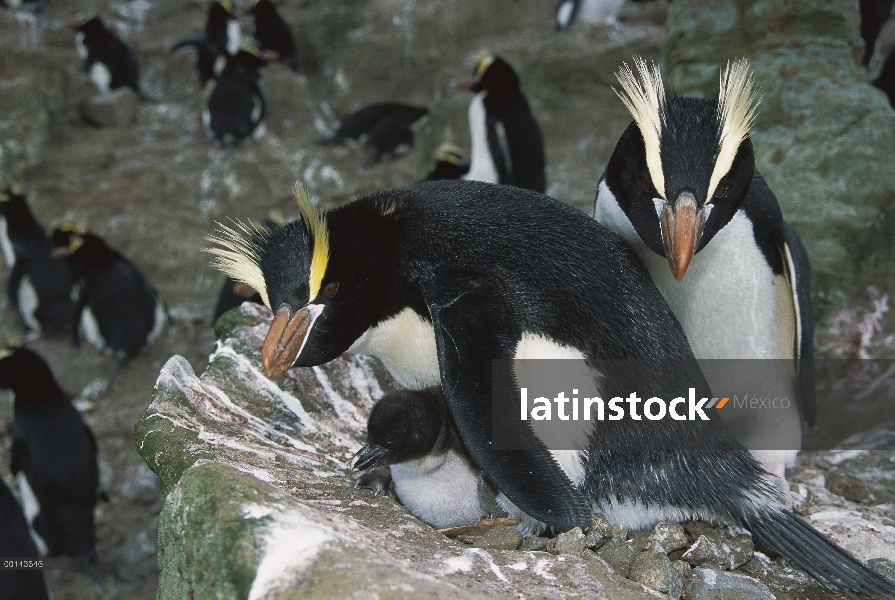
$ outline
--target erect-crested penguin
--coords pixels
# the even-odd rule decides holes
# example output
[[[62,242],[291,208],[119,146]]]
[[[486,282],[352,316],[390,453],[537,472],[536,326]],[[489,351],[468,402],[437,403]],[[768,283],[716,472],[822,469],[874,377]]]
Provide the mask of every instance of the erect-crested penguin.
[[[168,316],[164,303],[134,264],[112,248],[100,237],[72,224],[60,224],[53,231],[54,255],[67,261],[74,269],[79,288],[72,331],[72,339],[75,346],[80,345],[79,323],[83,326],[86,339],[99,350],[111,355],[116,362],[115,374],[130,359],[153,342],[161,332]]]
[[[785,467],[793,464],[801,441],[801,416],[810,425],[816,418],[813,366],[813,322],[810,288],[811,271],[807,255],[795,230],[784,221],[776,198],[754,166],[753,146],[748,134],[757,106],[747,62],[738,60],[722,74],[719,96],[707,100],[677,96],[664,88],[659,70],[637,59],[638,77],[627,65],[620,71],[621,97],[635,119],[622,134],[599,185],[593,217],[621,236],[636,251],[680,322],[698,359],[788,359],[766,363],[769,371],[757,387],[738,386],[738,390],[761,395],[766,389],[785,390],[779,397],[798,398],[788,409],[722,411],[722,417],[738,440],[752,450],[765,469],[778,477],[777,482],[785,491]],[[709,380],[717,394],[725,388],[725,380],[714,381]]]
[[[435,181],[369,195],[325,214],[314,209],[303,189],[297,192],[302,219],[280,227],[223,227],[214,242],[218,268],[259,290],[266,305],[276,312],[261,350],[262,367],[274,377],[294,366],[312,366],[331,361],[349,349],[378,356],[403,386],[419,389],[441,384],[450,415],[469,455],[501,493],[508,512],[561,529],[587,525],[592,509],[605,513],[611,522],[640,530],[661,520],[727,517],[752,531],[757,538],[822,580],[857,591],[894,593],[895,586],[871,571],[783,506],[752,455],[733,439],[718,419],[683,421],[592,421],[576,449],[549,451],[526,421],[500,420],[523,450],[501,450],[492,443],[492,361],[496,359],[565,357],[581,359],[595,368],[611,358],[658,359],[642,381],[643,395],[671,398],[690,386],[699,396],[711,395],[677,321],[631,250],[598,223],[567,205],[527,190],[468,181]],[[604,372],[598,389],[610,398],[629,385],[618,369]],[[644,449],[663,439],[690,450]]]
[[[275,52],[279,56],[277,60],[287,66],[294,71],[298,72],[298,59],[295,44],[289,27],[279,13],[271,0],[250,0],[249,12],[254,15],[253,36],[258,42],[262,50]]]
[[[24,347],[0,348],[0,388],[13,390],[14,396],[13,442],[11,452],[11,472],[18,476],[26,515],[43,548],[42,553],[51,556],[66,554],[73,557],[88,557],[95,563],[94,507],[100,495],[96,455],[97,447],[92,434],[68,396],[59,386],[46,362],[36,353]]]
[[[468,158],[461,149],[450,143],[443,143],[436,151],[434,157],[436,162],[435,166],[422,181],[429,181],[451,179],[460,179],[469,172],[470,167],[470,163]]]
[[[2,480],[0,480],[0,555],[7,557],[38,557],[38,551],[30,535],[28,523],[22,510],[10,490]],[[40,600],[49,600],[46,584],[43,573],[36,570],[20,570],[2,569],[0,573],[0,598],[16,598]]]
[[[333,136],[320,141],[321,144],[330,144],[341,143],[350,139],[362,140],[369,149],[369,154],[366,166],[370,166],[378,162],[383,155],[397,152],[402,146],[413,147],[413,134],[411,126],[429,112],[427,108],[391,102],[369,104],[344,118]]]
[[[423,521],[437,528],[452,527],[474,523],[487,514],[479,502],[478,493],[479,469],[472,463],[457,434],[450,417],[440,387],[417,391],[403,390],[384,395],[375,405],[368,420],[367,442],[356,454],[352,462],[352,469],[374,469],[358,478],[356,487],[369,487],[380,494],[387,489],[387,477],[381,467],[390,467],[390,477],[394,483],[396,496],[408,510]]]
[[[170,55],[181,49],[188,47],[195,47],[197,52],[196,65],[201,88],[210,80],[215,79],[222,70],[231,53],[229,49],[233,47],[234,42],[230,37],[237,37],[235,42],[237,49],[239,45],[239,31],[238,24],[233,13],[233,3],[229,0],[214,1],[210,5],[204,31],[199,35],[185,39],[177,43],[169,50]],[[230,27],[235,22],[237,27]]]
[[[130,87],[143,100],[149,99],[140,92],[139,81],[139,70],[136,58],[132,50],[107,29],[100,18],[92,13],[87,13],[75,22],[73,26],[77,32],[76,41],[78,52],[83,61],[82,71],[88,74],[101,92],[117,89],[121,87]]]
[[[472,77],[459,80],[455,87],[472,91],[475,95],[470,103],[468,114],[472,149],[471,164],[466,179],[511,185],[540,192],[546,191],[546,161],[543,137],[540,129],[521,90],[519,79],[512,67],[503,59],[483,51],[477,58]]]
[[[7,265],[11,269],[7,283],[7,293],[12,307],[17,311],[28,328],[38,333],[49,330],[66,333],[70,331],[75,306],[70,297],[73,282],[71,270],[67,264],[51,257],[52,242],[30,211],[25,196],[15,185],[0,192],[0,241]]]
[[[266,104],[259,85],[261,69],[266,65],[266,61],[259,49],[249,45],[244,45],[238,52],[228,59],[225,67],[219,76],[208,102],[207,108],[202,112],[202,122],[209,134],[224,144],[228,151],[241,141],[249,137],[260,137],[265,132],[264,121],[266,114]]]

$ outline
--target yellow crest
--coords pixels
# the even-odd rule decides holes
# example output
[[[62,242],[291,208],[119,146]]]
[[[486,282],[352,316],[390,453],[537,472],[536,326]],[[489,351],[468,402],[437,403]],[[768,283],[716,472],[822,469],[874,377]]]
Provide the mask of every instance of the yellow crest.
[[[294,187],[295,198],[303,221],[307,231],[312,239],[312,256],[309,279],[310,301],[319,294],[321,285],[328,263],[330,252],[328,230],[326,222],[325,213],[311,204],[307,188],[300,183],[296,183]]]
[[[265,305],[272,310],[269,300],[265,278],[260,266],[260,249],[254,240],[256,236],[264,238],[269,235],[267,229],[259,227],[253,223],[246,223],[236,220],[232,220],[234,227],[229,227],[221,223],[217,223],[219,235],[205,236],[207,241],[218,244],[221,248],[207,248],[203,250],[213,255],[215,259],[212,263],[213,267],[223,272],[233,279],[245,283],[259,292]]]
[[[474,77],[482,77],[488,68],[494,62],[494,57],[488,50],[481,50],[477,55],[474,70]]]
[[[452,164],[457,165],[463,157],[463,151],[454,144],[446,142],[439,146],[434,155],[434,158],[438,161],[448,162]]]
[[[647,165],[653,185],[660,195],[665,198],[664,178],[661,161],[661,133],[664,116],[666,97],[659,67],[654,63],[648,65],[642,57],[635,57],[634,61],[639,77],[635,75],[626,62],[616,75],[622,87],[621,91],[613,89],[628,109],[637,124],[645,144]]]
[[[730,169],[739,147],[746,138],[753,123],[759,101],[756,97],[753,78],[747,60],[743,58],[728,64],[725,70],[721,73],[718,106],[718,120],[721,127],[719,147],[708,188],[708,195],[712,194],[721,179]]]

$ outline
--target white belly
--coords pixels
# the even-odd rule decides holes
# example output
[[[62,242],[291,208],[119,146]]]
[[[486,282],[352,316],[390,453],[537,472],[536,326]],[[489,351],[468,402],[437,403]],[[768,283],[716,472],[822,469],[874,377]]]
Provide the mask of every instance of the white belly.
[[[100,92],[107,92],[110,90],[111,74],[107,66],[100,62],[96,62],[90,67],[89,74],[90,78],[96,85]]]
[[[8,225],[5,217],[0,217],[0,249],[1,247],[8,268],[12,269],[15,263],[16,259],[13,245],[8,235]]]
[[[166,323],[167,313],[165,305],[161,298],[157,298],[156,303],[153,326],[147,337],[146,346],[148,346],[156,340],[162,331]]]
[[[97,349],[103,353],[106,349],[106,341],[102,335],[97,321],[89,308],[84,308],[81,317],[81,322],[86,340]]]
[[[18,304],[21,317],[28,328],[38,333],[41,333],[41,326],[35,315],[39,305],[39,300],[36,292],[27,274],[21,279],[18,291]]]
[[[34,531],[32,525],[35,518],[40,512],[40,504],[29,483],[24,473],[20,471],[16,478],[18,484],[21,504],[28,524],[31,536],[37,548],[39,555],[44,556],[47,554],[47,545],[40,535]]]
[[[485,92],[477,93],[469,104],[468,117],[470,130],[471,146],[470,170],[463,179],[495,183],[499,183],[499,177],[490,152],[487,136],[486,113],[483,101]]]
[[[444,454],[425,457],[419,460],[390,466],[397,498],[417,518],[437,528],[451,527],[476,523],[485,515],[479,503],[477,486],[480,470],[465,456],[453,449]]]

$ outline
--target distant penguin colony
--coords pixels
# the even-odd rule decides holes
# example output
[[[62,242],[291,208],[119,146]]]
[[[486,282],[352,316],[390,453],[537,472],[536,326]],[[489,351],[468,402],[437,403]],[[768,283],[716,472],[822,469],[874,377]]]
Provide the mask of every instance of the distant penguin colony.
[[[469,124],[472,149],[470,169],[464,178],[486,182],[506,184],[543,193],[546,189],[546,162],[543,137],[540,129],[521,90],[518,76],[506,61],[485,52],[478,56],[474,69],[473,76],[459,80],[456,85],[458,89],[472,91],[475,95],[469,106]]]
[[[202,122],[209,134],[224,145],[230,151],[240,142],[250,137],[259,137],[265,133],[264,120],[267,112],[266,105],[259,83],[261,69],[267,64],[259,49],[245,44],[236,54],[228,59],[226,65],[218,78],[214,89],[202,114]]]
[[[71,270],[67,264],[51,257],[52,243],[42,226],[37,222],[29,209],[25,195],[15,186],[0,192],[0,243],[10,272],[6,287],[10,305],[19,314],[27,328],[38,334],[44,331],[70,332],[74,310],[71,294],[73,281]]]
[[[413,146],[414,140],[411,126],[428,113],[428,108],[389,102],[370,104],[345,117],[332,137],[320,141],[324,144],[334,144],[353,139],[363,141],[369,150],[366,166],[376,164],[384,155],[398,153],[402,147],[409,148]]]
[[[233,3],[229,0],[212,2],[208,11],[208,15],[204,31],[197,36],[185,39],[177,43],[169,50],[170,55],[183,48],[194,47],[197,52],[196,65],[201,87],[205,86],[207,82],[216,78],[224,68],[227,60],[233,54],[229,51],[235,44],[238,49],[240,43],[238,23],[235,19]],[[236,23],[235,31],[230,24]]]
[[[863,565],[784,507],[753,456],[732,438],[720,421],[591,421],[576,450],[548,450],[533,429],[514,421],[504,424],[525,449],[505,452],[491,445],[492,359],[574,357],[602,370],[597,389],[610,397],[625,387],[625,374],[601,368],[609,358],[659,359],[640,384],[644,396],[673,397],[674,392],[692,386],[700,396],[711,396],[680,326],[637,257],[614,235],[572,207],[533,192],[468,181],[443,181],[376,193],[324,214],[316,210],[302,189],[296,191],[303,220],[275,228],[243,226],[241,231],[223,227],[212,251],[221,270],[258,290],[268,307],[276,312],[261,350],[262,368],[274,377],[294,366],[314,366],[333,360],[347,350],[377,356],[403,386],[419,389],[441,384],[450,416],[469,455],[501,493],[497,501],[530,532],[585,526],[594,508],[615,524],[639,530],[663,520],[728,518],[751,531],[764,545],[793,561],[825,584],[860,593],[892,595],[895,585]],[[651,448],[662,438],[688,450]]]
[[[138,65],[134,53],[106,27],[100,18],[90,12],[73,24],[77,33],[76,42],[79,54],[83,60],[82,71],[88,74],[101,92],[117,89],[123,87],[129,87],[142,99],[147,99],[140,90]]]
[[[797,398],[788,410],[775,410],[774,420],[767,419],[766,411],[732,411],[724,414],[727,425],[740,442],[749,447],[786,492],[785,467],[793,465],[801,439],[801,420],[813,425],[816,417],[813,368],[813,316],[810,295],[811,271],[807,254],[796,232],[783,219],[777,199],[755,168],[753,148],[748,134],[757,106],[747,62],[730,64],[722,75],[719,95],[709,101],[677,96],[665,88],[657,66],[636,60],[637,75],[627,66],[620,71],[621,97],[635,119],[620,138],[599,185],[593,216],[620,236],[637,253],[683,327],[697,359],[787,359],[790,363],[768,362],[766,378],[749,392],[760,394],[769,381],[777,381],[780,397]],[[793,441],[790,450],[767,450],[766,439]],[[724,381],[709,381],[720,394]]]
[[[278,57],[277,60],[294,71],[298,72],[298,59],[295,44],[289,27],[280,15],[274,4],[271,0],[250,0],[249,13],[254,14],[253,34],[262,50],[275,52]]]
[[[71,224],[62,224],[53,231],[54,256],[64,259],[73,267],[79,286],[72,336],[75,347],[81,342],[78,324],[82,324],[87,340],[99,350],[112,356],[116,363],[115,374],[129,360],[152,343],[162,331],[167,317],[165,304],[134,264],[112,248],[98,236]]]
[[[94,564],[96,560],[94,523],[94,507],[100,495],[95,439],[68,396],[59,386],[45,361],[36,353],[24,347],[0,348],[0,388],[14,392],[14,417],[12,429],[11,471],[18,479],[26,516],[42,547],[41,553],[50,556],[88,557]]]

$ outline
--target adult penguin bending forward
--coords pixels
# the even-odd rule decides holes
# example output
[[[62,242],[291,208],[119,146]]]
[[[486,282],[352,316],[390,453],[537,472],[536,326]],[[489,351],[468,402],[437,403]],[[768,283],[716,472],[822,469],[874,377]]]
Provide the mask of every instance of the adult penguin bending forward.
[[[728,517],[751,531],[769,547],[791,559],[819,579],[860,592],[894,594],[895,586],[871,571],[782,506],[753,457],[729,435],[719,420],[592,421],[574,449],[548,450],[528,422],[507,417],[499,422],[524,449],[505,451],[492,444],[492,359],[576,357],[602,369],[611,358],[662,359],[640,383],[643,397],[675,398],[691,386],[702,397],[709,392],[677,321],[631,249],[585,214],[543,195],[515,188],[468,181],[435,181],[373,194],[324,214],[314,209],[302,189],[297,193],[302,219],[279,227],[223,227],[215,253],[219,269],[258,290],[265,304],[276,312],[262,348],[261,362],[268,375],[278,376],[293,366],[322,365],[350,349],[378,356],[402,385],[416,389],[440,384],[452,419],[470,456],[502,494],[507,509],[561,530],[587,525],[592,509],[605,513],[611,522],[642,530],[664,519]],[[632,391],[620,370],[605,370],[596,387],[608,398]],[[677,447],[663,446],[661,440],[673,440]]]

